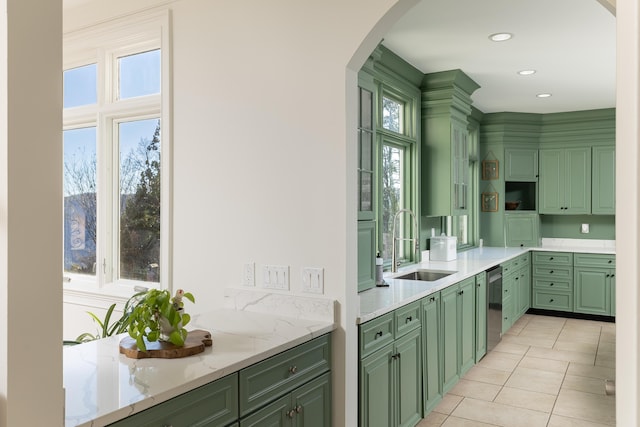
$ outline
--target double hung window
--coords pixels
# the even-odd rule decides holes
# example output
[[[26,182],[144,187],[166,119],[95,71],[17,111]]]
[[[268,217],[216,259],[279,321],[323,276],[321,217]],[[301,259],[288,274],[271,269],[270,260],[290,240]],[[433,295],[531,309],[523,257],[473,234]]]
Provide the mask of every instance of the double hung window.
[[[169,207],[169,110],[168,17],[166,13],[152,13],[102,25],[66,35],[64,39],[63,105],[64,252],[63,269],[66,282],[75,289],[126,291],[126,286],[138,285],[168,287]]]

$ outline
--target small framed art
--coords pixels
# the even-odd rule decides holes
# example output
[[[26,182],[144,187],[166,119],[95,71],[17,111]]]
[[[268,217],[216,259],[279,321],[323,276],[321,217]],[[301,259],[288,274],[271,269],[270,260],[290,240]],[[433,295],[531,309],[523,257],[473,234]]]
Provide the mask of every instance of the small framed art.
[[[495,180],[499,178],[499,164],[497,159],[495,160],[482,160],[482,180]]]
[[[484,212],[498,212],[498,192],[483,192],[481,199],[481,210]]]

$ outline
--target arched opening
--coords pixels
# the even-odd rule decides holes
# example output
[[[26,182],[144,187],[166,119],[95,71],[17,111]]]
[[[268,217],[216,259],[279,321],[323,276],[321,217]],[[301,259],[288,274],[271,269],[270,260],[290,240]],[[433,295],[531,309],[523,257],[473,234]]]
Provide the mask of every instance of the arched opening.
[[[617,59],[617,72],[618,82],[616,107],[617,125],[617,171],[616,175],[618,207],[616,213],[616,245],[619,262],[617,271],[618,283],[617,326],[617,367],[625,366],[624,376],[619,368],[617,372],[617,425],[637,425],[639,421],[636,403],[638,399],[638,293],[636,289],[638,278],[637,260],[638,256],[638,181],[637,166],[638,160],[637,143],[639,131],[637,124],[638,110],[637,95],[638,79],[638,58],[631,52],[637,52],[638,8],[632,1],[622,0],[616,4],[608,1],[601,1],[604,7],[615,13],[617,5],[617,32],[618,36]],[[355,165],[355,134],[351,131],[356,129],[355,109],[348,110],[356,103],[357,72],[373,48],[392,24],[416,3],[399,1],[375,26],[356,52],[347,66],[346,86],[347,108],[346,132],[347,136],[347,165]],[[348,236],[348,278],[356,277],[353,236],[357,232],[350,223],[347,228]],[[350,319],[349,312],[357,309],[357,295],[347,289],[347,318]],[[347,172],[347,194],[355,194],[356,183],[350,168]],[[354,375],[347,379],[346,389],[352,396],[353,387]],[[625,199],[624,208],[619,204]],[[348,332],[347,337],[356,337]]]

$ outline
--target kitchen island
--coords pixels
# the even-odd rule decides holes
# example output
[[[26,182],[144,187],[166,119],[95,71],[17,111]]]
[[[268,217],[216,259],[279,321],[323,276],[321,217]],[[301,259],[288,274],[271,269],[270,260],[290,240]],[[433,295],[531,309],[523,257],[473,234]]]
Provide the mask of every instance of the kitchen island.
[[[265,359],[331,332],[334,328],[332,300],[317,298],[300,298],[283,295],[274,296],[272,305],[264,293],[238,292],[227,298],[226,306],[232,307],[194,316],[187,329],[202,329],[211,332],[213,345],[198,355],[177,359],[130,359],[119,353],[119,342],[125,334],[64,348],[65,426],[104,426],[132,415],[248,367]],[[306,314],[304,319],[291,309],[287,310],[278,305],[283,303]],[[295,300],[297,304],[287,304],[286,298]]]

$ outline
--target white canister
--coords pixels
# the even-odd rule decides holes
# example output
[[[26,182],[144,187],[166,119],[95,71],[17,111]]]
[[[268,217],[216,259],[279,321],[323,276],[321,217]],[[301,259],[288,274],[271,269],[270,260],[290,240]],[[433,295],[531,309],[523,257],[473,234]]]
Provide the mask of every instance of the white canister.
[[[431,237],[430,251],[429,252],[431,261],[451,261],[457,259],[457,237],[453,236],[447,236],[443,234],[440,236]]]

